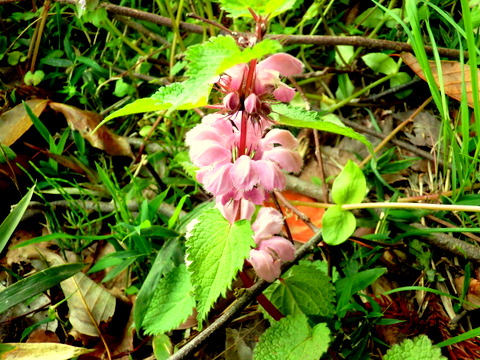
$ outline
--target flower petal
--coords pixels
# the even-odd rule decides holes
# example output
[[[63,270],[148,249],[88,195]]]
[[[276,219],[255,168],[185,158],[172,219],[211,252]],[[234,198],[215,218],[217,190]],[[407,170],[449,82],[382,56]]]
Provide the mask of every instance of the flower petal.
[[[280,272],[281,262],[273,259],[267,251],[255,250],[255,249],[250,251],[250,257],[248,260],[252,265],[254,269],[258,276],[264,279],[269,282],[273,282],[277,278],[280,276]]]
[[[220,196],[226,193],[231,189],[233,185],[230,179],[230,170],[233,164],[228,163],[223,165],[215,167],[207,172],[201,177],[204,188],[215,196]],[[197,179],[199,180],[198,174],[201,170],[197,174]]]
[[[282,170],[295,173],[300,172],[303,162],[300,156],[297,152],[280,147],[275,147],[275,148],[264,153],[262,159],[265,160],[269,160],[274,162],[278,164]]]
[[[273,129],[267,132],[261,141],[262,145],[271,144],[279,144],[283,146],[288,149],[293,149],[298,146],[298,142],[296,138],[292,134],[290,131],[279,129]]]
[[[273,208],[267,207],[263,207],[258,211],[257,217],[255,221],[252,225],[252,229],[255,233],[254,238],[257,244],[262,240],[267,239],[280,232],[283,226],[284,222],[283,215],[277,210]]]
[[[198,142],[190,146],[189,154],[192,161],[195,165],[200,167],[223,163],[231,162],[232,155],[230,150],[212,141],[204,141]]]
[[[295,248],[293,244],[285,238],[279,236],[275,236],[267,240],[263,240],[260,244],[258,248],[260,250],[267,250],[271,253],[273,257],[283,261],[293,261],[295,257]]]
[[[301,61],[290,55],[285,53],[278,53],[268,57],[257,65],[257,70],[273,70],[278,71],[281,75],[286,76],[291,76],[299,74],[303,71],[303,64]]]
[[[296,90],[292,88],[285,84],[281,82],[277,83],[277,87],[273,92],[274,97],[279,101],[284,102],[290,102],[293,98],[295,94]]]
[[[252,165],[252,160],[249,156],[241,155],[234,163],[230,173],[232,182],[235,187],[240,190],[251,190],[258,182],[258,178],[255,169]]]
[[[271,161],[261,160],[256,161],[254,165],[259,179],[259,183],[268,191],[272,192],[274,189],[278,189],[282,190],[285,188],[286,184],[285,174],[282,172],[277,164]]]

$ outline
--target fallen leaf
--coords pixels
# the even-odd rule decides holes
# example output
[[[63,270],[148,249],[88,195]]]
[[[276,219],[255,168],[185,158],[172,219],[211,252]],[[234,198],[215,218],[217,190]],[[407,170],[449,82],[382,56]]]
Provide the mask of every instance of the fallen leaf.
[[[37,328],[30,334],[26,342],[29,343],[60,343],[60,341],[56,333],[50,330],[40,329],[42,328]]]
[[[61,112],[66,118],[71,128],[80,132],[81,136],[87,140],[93,147],[103,150],[110,155],[115,156],[124,156],[133,157],[130,145],[125,137],[116,134],[112,132],[104,125],[100,126],[93,134],[93,131],[104,117],[96,113],[79,109],[65,104],[52,102],[49,106],[56,111]]]
[[[98,327],[101,322],[108,322],[112,317],[115,311],[116,303],[115,297],[104,288],[92,280],[82,273],[77,274],[60,283],[61,288],[64,293],[69,309],[69,319],[74,329],[85,335],[94,336],[99,336]],[[51,264],[56,265],[64,263],[63,259],[57,254],[50,251],[43,251],[42,256]]]
[[[61,282],[60,285],[65,296],[69,310],[69,319],[74,329],[83,334],[91,336],[100,336],[97,328],[102,322],[106,323],[111,319],[115,311],[116,305],[116,298],[107,290],[81,272]],[[50,266],[58,266],[66,264],[61,256],[47,249],[32,245],[21,248],[24,261],[29,260],[42,260],[42,263],[48,262]],[[22,257],[16,257],[17,260]]]
[[[474,107],[473,98],[470,67],[469,65],[465,65],[459,62],[442,60],[440,61],[445,93],[449,96],[461,102],[462,94],[462,71],[463,69],[465,83],[465,87],[468,105],[473,108]],[[426,77],[417,60],[411,53],[403,53],[400,55],[403,60],[418,76],[426,81]],[[438,72],[437,66],[435,61],[428,61],[434,77],[435,82],[439,87]],[[479,76],[478,81],[480,90],[480,78]]]
[[[0,143],[7,146],[11,145],[23,135],[33,124],[25,110],[24,104],[20,104],[0,115]],[[37,117],[43,112],[49,101],[45,99],[33,99],[31,100],[27,100],[26,103]]]
[[[296,241],[304,243],[308,241],[315,233],[300,219],[288,209],[282,206],[281,205],[282,210],[285,215],[285,218],[293,238]],[[298,210],[308,216],[313,224],[318,227],[321,227],[321,220],[326,209],[299,205],[301,206],[295,206]],[[295,192],[286,190],[281,194],[288,200],[317,203],[316,200]],[[265,205],[272,207],[276,207],[273,203],[270,202]]]
[[[476,279],[472,278],[469,285],[465,299],[465,300],[472,304],[463,303],[462,305],[465,310],[477,310],[480,306],[480,281]],[[455,279],[454,282],[456,288],[459,294],[462,294],[465,280],[466,277],[462,276]]]
[[[91,350],[63,344],[49,343],[5,343],[0,345],[0,360],[11,360],[13,359],[18,360],[65,360],[91,352]]]

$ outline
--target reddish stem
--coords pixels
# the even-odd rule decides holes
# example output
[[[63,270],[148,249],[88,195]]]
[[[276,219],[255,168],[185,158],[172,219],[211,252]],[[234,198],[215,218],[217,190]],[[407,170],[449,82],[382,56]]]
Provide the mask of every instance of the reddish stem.
[[[255,77],[255,73],[257,61],[258,60],[254,59],[250,61],[248,68],[248,72],[243,91],[243,99],[246,99],[250,94],[254,92]],[[242,115],[241,126],[240,131],[239,152],[238,157],[247,154],[246,140],[247,138],[247,127],[248,115],[243,108]]]
[[[281,319],[285,317],[270,301],[263,293],[255,297],[258,302],[267,312],[275,321],[279,321]],[[254,285],[254,283],[246,273],[242,271],[239,274],[246,288],[248,288]]]

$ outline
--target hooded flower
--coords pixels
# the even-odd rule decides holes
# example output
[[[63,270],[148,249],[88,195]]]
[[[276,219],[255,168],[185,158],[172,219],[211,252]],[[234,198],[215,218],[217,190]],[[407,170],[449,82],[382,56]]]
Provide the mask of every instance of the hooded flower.
[[[289,261],[294,260],[295,248],[291,242],[284,238],[279,236],[274,236],[274,234],[279,233],[283,225],[283,216],[276,210],[272,208],[262,208],[259,212],[255,221],[252,226],[255,233],[254,238],[257,244],[257,248],[251,250],[249,261],[252,265],[258,276],[270,282],[272,282],[280,276],[282,262]]]
[[[261,204],[268,198],[268,193],[276,189],[285,189],[285,174],[281,171],[296,172],[300,171],[302,163],[300,155],[293,150],[297,145],[297,140],[286,130],[275,129],[271,130],[264,136],[261,128],[250,122],[247,127],[247,155],[238,156],[239,131],[236,122],[238,117],[230,121],[223,115],[217,113],[206,116],[199,125],[186,134],[186,142],[190,148],[190,157],[193,163],[200,168],[197,173],[197,180],[203,184],[204,188],[218,198],[223,205],[232,200],[248,199],[256,204]]]

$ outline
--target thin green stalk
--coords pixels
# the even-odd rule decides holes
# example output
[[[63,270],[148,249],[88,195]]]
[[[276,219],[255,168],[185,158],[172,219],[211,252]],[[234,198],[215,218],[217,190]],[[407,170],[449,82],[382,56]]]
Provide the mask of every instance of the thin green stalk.
[[[455,211],[476,212],[480,212],[480,206],[464,205],[433,204],[426,203],[384,202],[377,202],[375,203],[344,204],[340,206],[344,210],[369,209],[376,208],[412,209],[420,209],[436,211]],[[292,205],[301,206],[305,206],[317,208],[329,208],[338,205],[327,203],[317,203],[298,201],[290,201]]]
[[[137,46],[126,37],[113,23],[110,19],[107,18],[105,19],[108,29],[121,39],[123,42],[133,50],[142,56],[146,56],[146,53]]]
[[[371,89],[383,83],[396,75],[396,73],[394,73],[386,76],[372,83],[365,87],[348,97],[332,106],[327,109],[329,112],[333,112],[338,109],[344,106],[354,99],[357,98]]]

